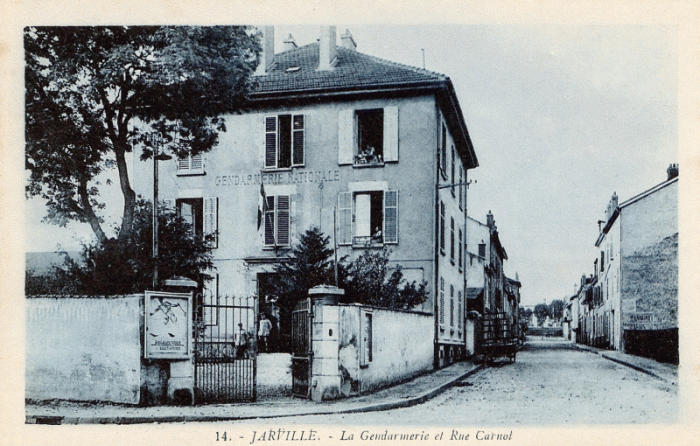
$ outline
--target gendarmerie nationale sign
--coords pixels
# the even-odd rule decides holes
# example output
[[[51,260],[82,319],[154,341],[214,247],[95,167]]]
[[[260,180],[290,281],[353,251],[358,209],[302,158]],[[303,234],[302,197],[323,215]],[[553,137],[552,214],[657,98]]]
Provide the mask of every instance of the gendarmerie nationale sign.
[[[144,343],[145,347],[144,356],[148,359],[189,359],[191,347],[192,329],[192,293],[174,293],[145,291],[145,320]]]
[[[337,168],[336,170],[297,170],[285,172],[255,173],[257,174],[241,174],[219,175],[215,176],[214,181],[214,186],[232,187],[250,185],[259,185],[261,181],[265,184],[288,184],[315,183],[339,181],[340,177],[340,172]]]

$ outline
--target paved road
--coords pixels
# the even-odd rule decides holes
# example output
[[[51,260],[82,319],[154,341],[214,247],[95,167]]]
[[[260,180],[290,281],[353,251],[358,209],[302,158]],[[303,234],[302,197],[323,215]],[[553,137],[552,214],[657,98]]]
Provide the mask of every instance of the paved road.
[[[515,363],[484,369],[441,395],[423,404],[409,408],[378,412],[328,416],[307,416],[279,419],[283,424],[319,425],[328,424],[377,425],[469,426],[562,425],[633,423],[667,423],[677,421],[678,411],[678,392],[676,387],[593,354],[572,349],[562,342],[545,340],[541,341],[529,341],[519,353]]]

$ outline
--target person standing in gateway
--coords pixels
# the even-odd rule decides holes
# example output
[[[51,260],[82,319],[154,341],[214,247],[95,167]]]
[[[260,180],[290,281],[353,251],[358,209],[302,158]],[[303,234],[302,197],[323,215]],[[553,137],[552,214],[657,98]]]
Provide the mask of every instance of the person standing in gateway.
[[[260,317],[258,335],[259,348],[264,349],[264,352],[268,353],[268,338],[270,335],[272,327],[272,323],[268,320],[265,314],[262,314]]]

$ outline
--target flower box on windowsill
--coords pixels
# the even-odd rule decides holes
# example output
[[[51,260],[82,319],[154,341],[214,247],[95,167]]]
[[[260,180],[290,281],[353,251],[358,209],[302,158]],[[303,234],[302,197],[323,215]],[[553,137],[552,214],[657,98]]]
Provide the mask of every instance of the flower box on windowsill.
[[[380,248],[384,245],[382,236],[377,237],[375,236],[354,236],[352,244],[353,248]]]

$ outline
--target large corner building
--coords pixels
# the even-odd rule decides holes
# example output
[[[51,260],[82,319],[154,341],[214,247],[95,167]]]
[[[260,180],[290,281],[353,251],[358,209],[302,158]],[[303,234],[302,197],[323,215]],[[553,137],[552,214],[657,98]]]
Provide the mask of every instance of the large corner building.
[[[349,31],[337,38],[335,27],[324,27],[319,41],[299,47],[289,38],[282,53],[274,54],[272,29],[266,28],[262,66],[246,112],[225,117],[227,131],[219,135],[219,145],[208,154],[160,163],[160,199],[171,200],[182,216],[189,219],[198,233],[219,232],[214,256],[218,278],[207,294],[264,297],[263,283],[272,279],[276,263],[284,261],[300,233],[315,225],[338,244],[338,257],[357,258],[364,250],[391,247],[391,265],[400,265],[407,280],[426,281],[430,299],[417,309],[435,315],[434,333],[425,333],[435,338],[435,362],[439,365],[464,353],[466,301],[465,258],[466,186],[467,171],[479,165],[451,79],[441,74],[395,63],[360,53]],[[137,163],[135,175],[141,194],[150,196],[153,167],[148,163]],[[267,203],[262,203],[262,189]]]

